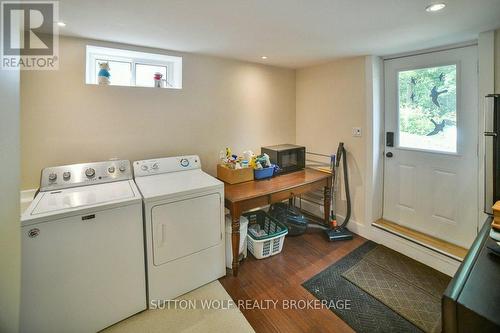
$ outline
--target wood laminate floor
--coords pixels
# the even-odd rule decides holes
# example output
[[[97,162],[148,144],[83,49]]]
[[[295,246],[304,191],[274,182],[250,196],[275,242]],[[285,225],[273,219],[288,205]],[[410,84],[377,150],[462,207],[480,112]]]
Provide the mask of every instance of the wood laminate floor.
[[[322,230],[310,228],[306,234],[299,236],[286,238],[282,253],[269,258],[257,260],[250,253],[247,258],[240,266],[239,274],[236,278],[229,274],[220,281],[233,300],[255,300],[259,301],[272,300],[278,301],[278,307],[270,309],[241,309],[243,313],[256,332],[354,332],[351,328],[332,312],[328,309],[283,309],[281,305],[288,300],[315,300],[316,298],[300,285],[326,268],[365,242],[364,238],[356,235],[352,241],[328,242]]]

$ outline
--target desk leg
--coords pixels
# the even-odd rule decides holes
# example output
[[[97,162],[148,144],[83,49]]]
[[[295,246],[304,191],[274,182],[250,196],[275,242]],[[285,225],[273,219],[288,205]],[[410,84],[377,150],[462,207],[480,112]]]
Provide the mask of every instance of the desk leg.
[[[240,220],[241,212],[239,207],[235,206],[230,209],[231,216],[232,220],[232,255],[233,253],[232,268],[233,276],[237,277],[239,265],[239,255],[240,233]]]
[[[330,216],[331,202],[332,196],[331,189],[329,186],[325,186],[324,189],[324,219],[326,226],[330,226]]]

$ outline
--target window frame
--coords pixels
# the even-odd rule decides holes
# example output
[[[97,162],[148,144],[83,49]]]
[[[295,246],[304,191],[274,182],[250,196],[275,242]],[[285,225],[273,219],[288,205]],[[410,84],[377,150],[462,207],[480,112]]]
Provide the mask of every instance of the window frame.
[[[136,85],[136,64],[144,65],[159,66],[166,67],[167,73],[165,89],[182,89],[182,57],[160,54],[148,53],[122,49],[104,47],[91,45],[86,45],[86,84],[98,85],[97,74],[97,60],[124,62],[131,64],[131,78],[129,87],[152,88],[150,87],[140,86]],[[124,86],[122,85],[113,85],[116,86]]]
[[[455,156],[462,156],[460,140],[461,140],[459,130],[462,126],[461,125],[461,84],[459,84],[461,77],[461,65],[460,61],[449,61],[447,62],[434,62],[421,66],[405,66],[397,69],[395,74],[396,76],[395,82],[396,86],[396,110],[397,116],[396,131],[395,135],[396,139],[396,148],[401,150],[421,152],[425,153],[446,155]],[[399,110],[400,102],[399,79],[399,73],[401,72],[426,69],[438,67],[452,66],[455,65],[456,75],[456,121],[457,135],[455,143],[456,145],[456,151],[448,151],[401,146],[400,141],[400,108]]]

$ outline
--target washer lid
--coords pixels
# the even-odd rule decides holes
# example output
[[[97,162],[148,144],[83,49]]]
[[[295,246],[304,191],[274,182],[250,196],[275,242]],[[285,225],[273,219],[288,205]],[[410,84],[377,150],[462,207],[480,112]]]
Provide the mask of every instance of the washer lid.
[[[135,178],[135,181],[145,200],[174,195],[180,195],[207,190],[211,188],[218,187],[223,188],[223,183],[219,180],[213,177],[199,169],[191,170],[168,173]]]
[[[40,192],[40,198],[30,213],[31,216],[50,213],[56,213],[65,210],[88,206],[94,206],[115,201],[134,198],[136,196],[129,181],[120,181],[112,183],[107,183],[80,187],[64,189],[54,191]]]

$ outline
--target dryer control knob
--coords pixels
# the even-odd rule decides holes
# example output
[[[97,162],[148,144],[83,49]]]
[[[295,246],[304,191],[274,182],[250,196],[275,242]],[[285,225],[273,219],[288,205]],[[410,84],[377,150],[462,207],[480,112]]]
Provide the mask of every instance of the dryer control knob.
[[[95,169],[91,168],[87,168],[89,169],[86,169],[85,174],[88,178],[92,178],[95,174]]]
[[[108,172],[110,173],[114,173],[115,171],[115,167],[114,166],[110,166],[109,168],[108,166]]]
[[[126,169],[127,168],[123,165],[122,164],[119,168],[120,173],[121,172],[124,172]]]
[[[55,173],[50,173],[48,177],[50,181],[55,181],[57,178],[57,174]]]
[[[185,158],[182,158],[180,161],[180,165],[183,167],[188,167],[189,165],[189,160]]]
[[[147,171],[148,170],[148,166],[146,165],[142,165],[141,168],[143,171]]]
[[[157,170],[159,167],[158,163],[153,163],[152,168],[152,169]]]
[[[63,179],[65,180],[69,180],[71,177],[71,173],[68,171],[67,171],[63,173]]]

